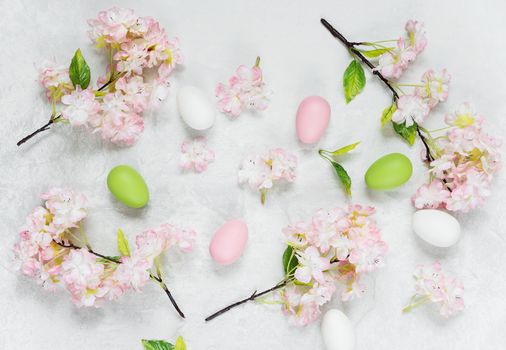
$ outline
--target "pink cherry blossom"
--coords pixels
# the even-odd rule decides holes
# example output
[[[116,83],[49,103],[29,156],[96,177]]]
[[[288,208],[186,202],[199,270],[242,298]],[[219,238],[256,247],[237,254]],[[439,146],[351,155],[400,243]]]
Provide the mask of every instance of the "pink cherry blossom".
[[[207,139],[204,137],[199,137],[192,140],[186,140],[182,143],[181,148],[181,159],[180,163],[182,168],[187,170],[192,169],[200,173],[206,170],[209,163],[214,161],[215,155],[213,151],[208,148],[207,143]]]
[[[444,187],[442,182],[436,180],[428,184],[421,186],[413,197],[412,200],[415,207],[419,209],[425,208],[429,208],[436,209],[444,207],[444,203],[447,201],[450,196],[450,192]]]
[[[53,60],[46,60],[39,68],[39,82],[46,90],[46,95],[48,100],[58,102],[63,94],[69,92],[72,87],[69,75],[69,70],[67,66],[59,65]]]
[[[229,79],[228,84],[219,83],[216,88],[215,93],[218,100],[218,107],[220,111],[233,118],[239,116],[243,110],[249,109],[256,110],[263,110],[267,108],[269,102],[268,97],[268,93],[266,90],[261,68],[259,66],[259,59],[257,59],[257,64],[251,68],[242,65],[238,67],[234,75]]]
[[[295,276],[300,282],[305,283],[309,283],[312,278],[319,282],[324,282],[323,271],[328,269],[330,266],[330,259],[321,256],[320,252],[316,247],[310,246],[300,253],[298,257],[299,262],[300,266],[295,272]]]
[[[147,259],[137,255],[132,257],[122,257],[121,262],[115,270],[112,278],[114,282],[124,290],[131,288],[136,291],[140,291],[149,280],[149,274],[148,270],[152,267],[152,263]]]
[[[451,316],[463,310],[465,308],[463,298],[464,288],[461,281],[448,275],[443,271],[440,262],[435,262],[430,266],[418,265],[414,273],[415,283],[415,293],[412,298],[410,304],[404,308],[405,313],[413,308],[430,301],[438,305],[440,309],[440,314],[445,317]]]
[[[390,79],[398,79],[402,74],[407,67],[409,63],[415,60],[417,54],[413,48],[406,43],[405,39],[401,38],[397,40],[397,48],[390,50],[383,54],[379,58],[378,65],[375,69],[379,71],[385,78]]]
[[[448,73],[446,69],[443,69],[440,74],[436,74],[431,68],[423,74],[422,79],[422,83],[423,87],[416,88],[416,94],[424,99],[430,108],[434,108],[438,103],[447,101],[448,96],[449,84],[451,77]]]
[[[69,121],[71,125],[77,126],[86,124],[89,120],[94,118],[100,110],[100,104],[95,98],[95,94],[90,89],[82,90],[82,91],[78,88],[71,93],[62,97],[61,102],[66,106],[63,108],[61,113],[63,118]]]
[[[182,227],[170,224],[163,224],[160,228],[164,233],[168,242],[169,246],[173,246],[177,245],[183,252],[188,252],[192,251],[196,241],[197,233],[195,230]]]
[[[87,199],[82,193],[76,193],[69,189],[53,187],[41,196],[42,199],[46,201],[45,205],[52,215],[52,224],[63,229],[76,227],[80,221],[86,217],[86,209]]]
[[[405,123],[407,127],[411,126],[414,122],[418,123],[422,123],[430,112],[430,108],[428,104],[420,97],[415,95],[402,95],[397,102],[397,110],[392,114],[392,119],[395,123],[400,124]]]
[[[276,148],[261,154],[251,155],[245,158],[242,163],[238,175],[239,183],[243,184],[248,183],[251,189],[261,193],[262,203],[264,203],[267,190],[271,189],[276,183],[285,182],[294,182],[296,177],[295,171],[297,166],[297,157],[280,148]]]
[[[405,30],[406,30],[408,37],[409,46],[412,47],[417,55],[421,53],[425,48],[427,44],[427,40],[425,36],[425,30],[423,24],[417,21],[412,20],[408,20],[405,26]]]
[[[128,41],[127,35],[130,28],[134,27],[138,19],[133,10],[118,7],[114,7],[108,10],[99,12],[97,18],[88,20],[91,30],[88,32],[91,39],[98,44],[102,41],[110,44]]]

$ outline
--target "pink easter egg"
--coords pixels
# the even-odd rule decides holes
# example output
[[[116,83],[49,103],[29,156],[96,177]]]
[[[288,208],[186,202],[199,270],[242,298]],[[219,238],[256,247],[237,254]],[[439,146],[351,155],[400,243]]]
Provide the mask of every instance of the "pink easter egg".
[[[221,265],[229,265],[236,261],[242,254],[245,248],[248,238],[248,229],[246,223],[241,220],[231,220],[222,225],[214,234],[209,245],[209,251],[212,258]]]
[[[321,138],[327,127],[330,119],[330,115],[331,111],[329,103],[323,98],[319,96],[311,96],[304,99],[299,105],[296,116],[296,129],[297,135],[300,141],[306,144],[311,144],[316,142]]]

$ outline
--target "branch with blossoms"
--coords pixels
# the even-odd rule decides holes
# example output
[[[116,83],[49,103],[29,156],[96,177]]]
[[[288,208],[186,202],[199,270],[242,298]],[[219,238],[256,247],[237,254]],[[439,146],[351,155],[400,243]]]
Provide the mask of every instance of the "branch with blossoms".
[[[363,276],[381,267],[388,249],[386,244],[381,238],[380,232],[371,216],[375,212],[374,208],[357,205],[351,205],[346,208],[336,208],[329,210],[321,210],[315,213],[309,221],[296,223],[285,228],[283,232],[287,246],[282,258],[285,275],[283,279],[272,287],[261,292],[256,291],[248,297],[225,307],[209,316],[204,320],[209,321],[247,302],[258,300],[265,303],[281,304],[283,312],[290,318],[290,322],[296,325],[304,326],[318,319],[321,314],[321,307],[330,300],[335,292],[340,288],[342,301],[350,300],[361,295],[365,290],[359,281]],[[275,292],[272,300],[259,299]]]
[[[44,206],[37,206],[28,217],[26,225],[20,233],[20,241],[14,245],[14,252],[24,274],[37,280],[45,289],[54,290],[60,286],[68,291],[74,304],[78,306],[91,306],[100,307],[107,301],[115,300],[128,291],[140,291],[149,280],[157,282],[167,295],[180,317],[185,317],[168,288],[163,278],[160,261],[163,253],[176,245],[184,252],[190,251],[194,245],[196,234],[194,230],[181,228],[170,224],[163,224],[159,228],[146,230],[135,237],[135,246],[131,249],[128,241],[120,229],[117,235],[119,256],[109,256],[96,252],[91,246],[83,229],[82,221],[86,218],[86,198],[83,194],[60,188],[52,188],[40,197],[45,201]]]
[[[430,113],[438,104],[447,101],[450,77],[445,68],[438,75],[431,68],[422,75],[421,83],[411,84],[403,84],[396,82],[408,67],[424,49],[427,43],[423,26],[416,21],[409,20],[405,25],[406,36],[395,40],[352,42],[347,39],[324,18],[320,21],[329,32],[346,46],[353,58],[343,77],[343,85],[346,101],[349,102],[361,92],[365,85],[365,76],[361,63],[370,69],[374,75],[382,81],[392,94],[392,104],[383,111],[380,121],[383,127],[390,121],[396,133],[412,146],[418,136],[424,147],[422,158],[429,168],[429,183],[420,187],[411,200],[416,208],[435,208],[466,212],[482,205],[485,198],[489,196],[492,179],[500,167],[501,157],[499,150],[500,141],[486,133],[483,128],[484,118],[477,114],[469,103],[462,104],[455,112],[446,114],[445,119],[447,126],[437,130],[428,130],[423,125]],[[442,130],[447,133],[441,135]]]
[[[50,129],[54,124],[69,124],[73,126],[82,126],[95,133],[100,133],[104,140],[121,145],[131,145],[135,143],[144,129],[143,112],[149,108],[156,108],[167,96],[170,76],[176,66],[182,63],[182,57],[177,39],[170,40],[165,31],[153,17],[139,17],[130,9],[114,7],[106,11],[99,12],[98,17],[88,21],[91,29],[88,33],[97,48],[102,49],[108,54],[108,63],[105,74],[97,79],[97,89],[90,87],[91,71],[80,50],[77,50],[69,66],[58,65],[53,61],[48,61],[40,67],[39,80],[51,105],[52,112],[48,122],[19,141],[16,145],[20,146],[38,134]],[[147,78],[154,70],[156,77],[149,82]]]

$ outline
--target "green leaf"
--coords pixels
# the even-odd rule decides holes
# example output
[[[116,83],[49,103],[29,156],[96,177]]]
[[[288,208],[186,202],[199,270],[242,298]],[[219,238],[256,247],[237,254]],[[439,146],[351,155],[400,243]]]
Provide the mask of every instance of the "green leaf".
[[[115,261],[117,263],[119,263],[121,259],[121,256],[109,256],[106,258],[109,258],[109,259],[105,259],[105,258],[97,257],[97,261],[104,264],[110,263],[114,263],[113,262],[109,260],[110,258],[111,259]]]
[[[329,160],[331,163],[338,177],[344,188],[345,192],[347,196],[351,196],[351,179],[350,177],[344,168],[338,163],[334,161],[330,160]]]
[[[79,48],[75,53],[74,57],[72,59],[69,69],[69,76],[75,88],[79,85],[82,89],[86,89],[90,82],[90,69],[84,58]]]
[[[117,235],[117,239],[118,249],[122,256],[130,256],[130,252],[128,240],[126,239],[122,230],[120,229],[118,229]]]
[[[354,59],[349,65],[345,71],[343,77],[343,86],[345,95],[346,103],[348,103],[357,95],[362,91],[366,83],[364,71],[361,65],[358,61]]]
[[[284,271],[286,277],[290,277],[294,275],[296,268],[298,265],[298,259],[292,247],[288,245],[283,254],[283,259],[282,257]]]
[[[186,350],[187,348],[185,343],[182,337],[180,336],[179,336],[176,341],[176,342],[174,350]]]
[[[382,128],[386,125],[386,123],[390,121],[392,118],[393,113],[397,110],[397,105],[394,103],[388,107],[383,110],[381,118],[381,122]]]
[[[406,127],[405,122],[401,124],[398,124],[392,121],[393,127],[397,134],[401,136],[404,140],[408,142],[409,145],[413,145],[416,138],[417,130],[418,127],[416,123],[415,123],[409,127]]]
[[[141,341],[145,350],[175,350],[174,345],[163,340],[148,340],[144,339]]]
[[[386,47],[384,48],[380,48],[372,50],[360,50],[361,53],[368,58],[376,58],[380,56],[386,52],[390,51],[394,49],[393,47]]]
[[[334,157],[345,154],[356,148],[357,145],[360,144],[360,140],[359,142],[354,143],[340,148],[332,152],[324,152],[330,154]]]

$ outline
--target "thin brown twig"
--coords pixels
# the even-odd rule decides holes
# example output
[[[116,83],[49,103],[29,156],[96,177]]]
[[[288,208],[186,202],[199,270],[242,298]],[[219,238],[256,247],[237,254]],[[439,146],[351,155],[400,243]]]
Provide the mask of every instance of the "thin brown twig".
[[[393,95],[394,100],[398,100],[399,96],[397,92],[391,84],[389,80],[384,77],[376,68],[374,64],[367,59],[360,51],[355,48],[355,46],[364,44],[359,42],[351,42],[346,39],[339,31],[332,26],[329,22],[322,18],[321,22],[324,26],[331,34],[342,42],[350,51],[354,55],[360,59],[372,72],[372,74],[376,76],[389,88]]]
[[[175,309],[182,318],[186,318],[184,314],[179,307],[163,279],[160,277],[153,275],[150,271],[150,275],[149,277],[159,283],[159,284],[164,291],[166,293]],[[106,260],[118,264],[123,263],[119,260],[96,252],[90,247],[86,247],[83,249],[87,249],[89,253]],[[64,248],[73,249],[81,249],[84,247],[80,247],[73,244],[72,243],[66,244],[59,242],[53,240],[55,243]]]

